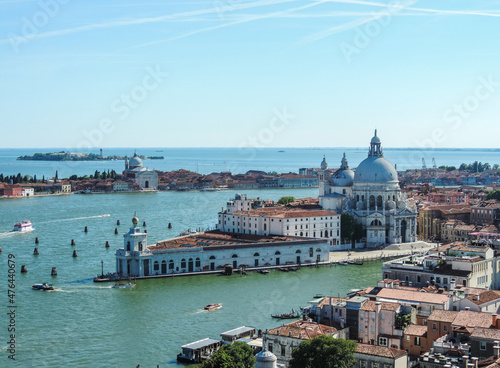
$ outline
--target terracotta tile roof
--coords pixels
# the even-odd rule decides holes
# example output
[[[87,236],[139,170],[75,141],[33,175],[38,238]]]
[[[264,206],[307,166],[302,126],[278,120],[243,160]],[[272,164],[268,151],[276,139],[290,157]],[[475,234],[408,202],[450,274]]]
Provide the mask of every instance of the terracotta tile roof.
[[[476,327],[471,335],[471,337],[475,337],[485,339],[490,339],[496,341],[496,340],[500,340],[500,330],[498,329],[484,328],[480,327]]]
[[[435,304],[444,304],[448,301],[449,297],[445,295],[432,293],[420,292],[399,289],[395,289],[383,288],[377,295],[377,299],[393,299],[403,301],[408,301],[428,303]]]
[[[426,326],[412,324],[406,329],[405,334],[405,335],[420,336],[422,337],[426,335],[428,327]]]
[[[333,305],[334,304],[337,302],[342,301],[346,301],[347,299],[347,298],[329,297],[325,297],[318,305],[317,307],[320,308],[318,307],[328,306],[330,303],[330,299]]]
[[[490,290],[477,294],[479,295],[479,299],[478,301],[475,295],[471,295],[466,298],[470,300],[474,303],[478,305],[484,304],[500,298],[500,291],[494,290]]]
[[[321,335],[330,335],[334,333],[337,329],[329,326],[323,325],[313,322],[298,320],[300,321],[295,321],[276,328],[269,330],[267,334],[274,335],[278,335],[282,336],[295,338],[299,338],[303,340],[307,340],[312,339]]]
[[[407,355],[406,351],[387,347],[371,345],[363,344],[357,344],[356,353],[368,355],[395,359]]]
[[[452,323],[455,319],[457,316],[459,312],[455,311],[439,310],[434,310],[428,318],[429,321],[447,322]]]
[[[381,309],[383,310],[396,311],[399,309],[400,305],[399,303],[394,303],[382,302],[381,305]],[[360,309],[361,310],[372,311],[376,311],[376,304],[377,302],[369,300],[370,301],[366,301]]]
[[[489,328],[492,323],[492,317],[491,313],[478,312],[472,311],[468,311],[462,310],[464,311],[460,311],[455,319],[451,324],[455,326],[474,327],[480,327]]]

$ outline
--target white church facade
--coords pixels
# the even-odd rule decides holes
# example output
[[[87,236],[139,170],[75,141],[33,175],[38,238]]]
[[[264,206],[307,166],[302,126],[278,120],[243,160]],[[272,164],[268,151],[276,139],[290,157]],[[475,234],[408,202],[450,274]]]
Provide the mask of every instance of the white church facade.
[[[375,134],[371,141],[367,158],[361,162],[354,172],[350,169],[344,153],[340,169],[330,175],[326,161],[324,158],[319,173],[319,202],[323,209],[341,213],[349,213],[361,224],[366,231],[366,243],[368,247],[373,247],[388,244],[412,242],[417,241],[416,228],[417,211],[414,204],[410,203],[400,189],[397,171],[391,163],[384,158],[381,142],[375,130]]]
[[[135,152],[134,155],[129,161],[127,157],[125,160],[125,169],[123,172],[124,179],[130,181],[137,184],[141,190],[158,190],[158,174],[156,171],[147,169],[143,167],[143,163],[141,158]]]

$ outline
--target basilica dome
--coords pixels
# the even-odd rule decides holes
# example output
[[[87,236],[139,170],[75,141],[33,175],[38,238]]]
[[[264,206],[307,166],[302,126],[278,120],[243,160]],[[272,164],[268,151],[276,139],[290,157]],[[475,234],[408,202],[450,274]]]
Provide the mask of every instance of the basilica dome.
[[[140,157],[138,157],[137,153],[134,153],[134,156],[130,159],[129,164],[129,166],[132,170],[133,168],[142,167],[143,165],[143,163]]]
[[[392,164],[384,158],[380,140],[377,136],[377,131],[375,131],[375,135],[371,141],[369,153],[367,158],[361,162],[355,172],[354,180],[357,182],[377,182],[381,183],[390,182],[398,182],[398,177],[397,172]]]

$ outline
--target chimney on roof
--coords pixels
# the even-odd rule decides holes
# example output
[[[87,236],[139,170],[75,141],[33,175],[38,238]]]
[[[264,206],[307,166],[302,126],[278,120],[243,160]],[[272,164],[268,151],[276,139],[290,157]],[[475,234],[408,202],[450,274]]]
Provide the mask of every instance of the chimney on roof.
[[[495,328],[497,328],[498,315],[495,313],[493,313],[492,316],[492,326]]]
[[[381,310],[381,302],[376,302],[376,313],[379,314]]]
[[[475,295],[475,300],[478,301],[480,300],[480,294],[479,293]]]
[[[494,348],[493,346],[494,357],[496,360],[500,359],[500,341],[494,341]]]

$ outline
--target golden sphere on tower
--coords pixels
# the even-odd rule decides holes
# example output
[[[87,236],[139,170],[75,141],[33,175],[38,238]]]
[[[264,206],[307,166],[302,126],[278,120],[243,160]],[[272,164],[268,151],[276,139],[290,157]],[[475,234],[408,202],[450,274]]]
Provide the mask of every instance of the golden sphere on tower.
[[[132,222],[134,225],[137,225],[139,221],[138,217],[133,217]]]

